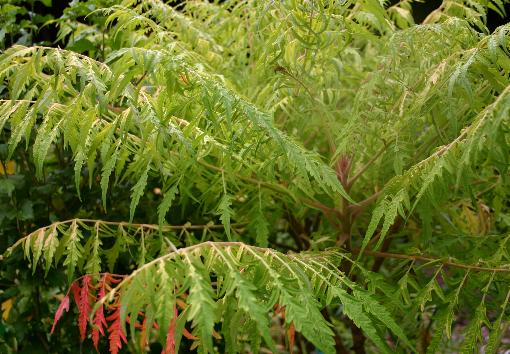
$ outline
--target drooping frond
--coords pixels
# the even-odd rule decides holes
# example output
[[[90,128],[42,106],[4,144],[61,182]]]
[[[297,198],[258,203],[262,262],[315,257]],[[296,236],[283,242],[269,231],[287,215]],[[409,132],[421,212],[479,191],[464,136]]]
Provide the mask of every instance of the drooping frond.
[[[133,188],[131,211],[132,215],[147,182],[148,175],[156,171],[162,181],[184,181],[180,176],[193,173],[216,185],[225,178],[230,188],[234,177],[242,182],[285,191],[285,187],[279,186],[279,174],[291,174],[296,181],[295,187],[304,190],[310,187],[310,178],[320,188],[347,196],[332,170],[323,163],[316,154],[305,150],[274,126],[271,115],[260,110],[227,87],[219,78],[187,63],[186,56],[167,49],[126,48],[112,53],[106,64],[60,49],[36,47],[13,47],[6,52],[0,64],[0,74],[7,80],[13,100],[2,102],[1,122],[14,127],[9,144],[11,155],[22,138],[30,139],[30,130],[36,123],[42,125],[35,135],[34,154],[40,175],[49,147],[61,136],[73,153],[76,187],[80,190],[82,170],[86,164],[91,182],[96,160],[100,156],[105,163],[101,174],[103,192],[108,188],[107,180],[114,171],[117,179],[128,178],[136,182]],[[291,170],[278,171],[283,159],[295,167]],[[131,81],[140,75],[142,80],[137,87]],[[205,177],[205,173],[220,173],[221,177]],[[245,170],[248,160],[252,166]],[[262,146],[260,140],[267,140]]]
[[[335,250],[318,253],[284,254],[271,249],[254,247],[238,242],[208,242],[177,249],[178,239],[165,237],[164,250],[159,249],[160,234],[156,225],[137,225],[77,219],[66,222],[60,222],[34,232],[19,242],[34,266],[41,264],[47,271],[54,265],[67,265],[69,274],[73,274],[74,265],[81,272],[91,264],[87,269],[92,276],[100,276],[97,271],[105,258],[111,268],[121,253],[127,252],[136,257],[140,250],[130,248],[136,238],[143,238],[147,263],[141,265],[131,274],[125,277],[108,292],[87,313],[93,318],[98,306],[105,306],[113,311],[120,307],[120,324],[129,319],[131,336],[135,337],[135,321],[141,313],[152,322],[168,325],[172,320],[168,318],[168,308],[177,301],[181,309],[178,320],[191,323],[192,335],[199,339],[202,350],[212,352],[212,339],[215,324],[234,315],[228,312],[240,310],[244,325],[236,330],[235,337],[223,339],[230,343],[236,343],[239,349],[253,339],[253,334],[244,339],[254,325],[268,347],[275,347],[270,332],[269,315],[276,306],[285,310],[285,320],[323,351],[330,353],[335,352],[332,330],[319,312],[323,307],[333,304],[341,304],[345,314],[371,335],[374,342],[384,352],[392,352],[384,340],[384,327],[388,328],[407,345],[411,346],[404,333],[392,317],[391,313],[373,295],[357,285],[337,269],[345,255]],[[184,225],[180,226],[165,226],[161,231],[165,234],[172,231],[197,229],[203,226]],[[101,247],[112,237],[114,242],[113,248]],[[54,245],[46,247],[42,255],[40,245],[48,243]],[[75,236],[86,234],[88,239],[84,240]],[[163,343],[167,341],[165,337],[158,339]],[[91,287],[103,286],[99,283]],[[379,329],[378,320],[383,327]],[[168,303],[169,297],[174,302]]]

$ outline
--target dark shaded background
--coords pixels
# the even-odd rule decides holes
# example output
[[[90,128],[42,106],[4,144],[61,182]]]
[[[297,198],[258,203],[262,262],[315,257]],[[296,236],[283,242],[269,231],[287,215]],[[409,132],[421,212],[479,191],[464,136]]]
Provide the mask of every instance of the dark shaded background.
[[[64,10],[71,1],[57,0],[53,0],[53,3],[51,7],[45,7],[42,3],[37,1],[30,5],[35,13],[43,15],[50,15],[54,18],[58,18],[62,15]],[[416,23],[421,23],[432,11],[440,6],[442,0],[428,0],[421,3],[415,3],[413,6],[413,16]],[[498,14],[495,11],[489,10],[487,22],[489,30],[492,32],[497,27],[506,23],[510,22],[510,4],[505,4],[506,16],[503,18]],[[52,43],[56,37],[57,29],[55,25],[50,25],[42,28],[36,33],[34,33],[34,42],[45,42]],[[398,0],[392,0],[390,4],[398,3]],[[177,5],[183,1],[173,1]],[[29,3],[27,0],[27,8]]]

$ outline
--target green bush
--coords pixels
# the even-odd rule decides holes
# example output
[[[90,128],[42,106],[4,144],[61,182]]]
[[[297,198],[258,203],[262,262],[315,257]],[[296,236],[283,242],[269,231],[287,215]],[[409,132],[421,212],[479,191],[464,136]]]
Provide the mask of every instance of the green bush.
[[[510,212],[508,203],[510,78],[508,24],[489,32],[486,26],[487,10],[504,14],[504,1],[445,1],[420,24],[414,24],[411,0],[391,4],[385,1],[187,1],[178,4],[150,1],[73,1],[60,17],[49,21],[59,27],[55,47],[15,44],[0,54],[0,198],[2,305],[1,352],[109,352],[209,352],[395,353],[477,352],[494,353],[508,348],[501,341],[508,329]],[[18,31],[5,25],[3,32]]]

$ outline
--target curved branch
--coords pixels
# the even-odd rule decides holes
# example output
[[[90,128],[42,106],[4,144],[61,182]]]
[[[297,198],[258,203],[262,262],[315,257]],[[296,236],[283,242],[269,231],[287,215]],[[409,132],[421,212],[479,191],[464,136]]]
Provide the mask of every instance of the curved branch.
[[[131,223],[123,221],[119,222],[98,220],[94,219],[82,219],[76,218],[63,221],[56,222],[46,226],[39,228],[27,235],[19,239],[0,256],[0,261],[11,254],[14,250],[26,241],[30,237],[33,235],[37,235],[40,231],[43,231],[52,227],[56,227],[60,225],[76,223],[86,224],[107,225],[113,225],[119,227],[128,227],[140,229],[147,229],[164,231],[187,230],[219,229],[223,229],[225,225],[212,223],[197,225],[192,225],[190,222],[182,225],[163,225],[136,223]],[[235,223],[230,226],[233,227],[241,227],[246,225],[246,223]]]

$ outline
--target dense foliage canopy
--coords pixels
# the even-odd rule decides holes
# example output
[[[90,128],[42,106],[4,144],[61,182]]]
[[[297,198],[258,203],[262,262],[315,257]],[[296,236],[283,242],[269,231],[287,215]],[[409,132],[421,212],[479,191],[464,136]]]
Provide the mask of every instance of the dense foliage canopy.
[[[420,23],[414,23],[412,0],[393,2],[379,0],[189,1],[184,2],[91,0],[71,2],[59,18],[38,17],[20,1],[1,1],[0,56],[0,203],[1,352],[141,352],[288,352],[292,353],[497,352],[505,349],[510,310],[510,190],[509,186],[510,24],[487,30],[487,11],[505,15],[504,0],[445,0]],[[36,43],[34,32],[53,26],[59,30],[54,42]]]

